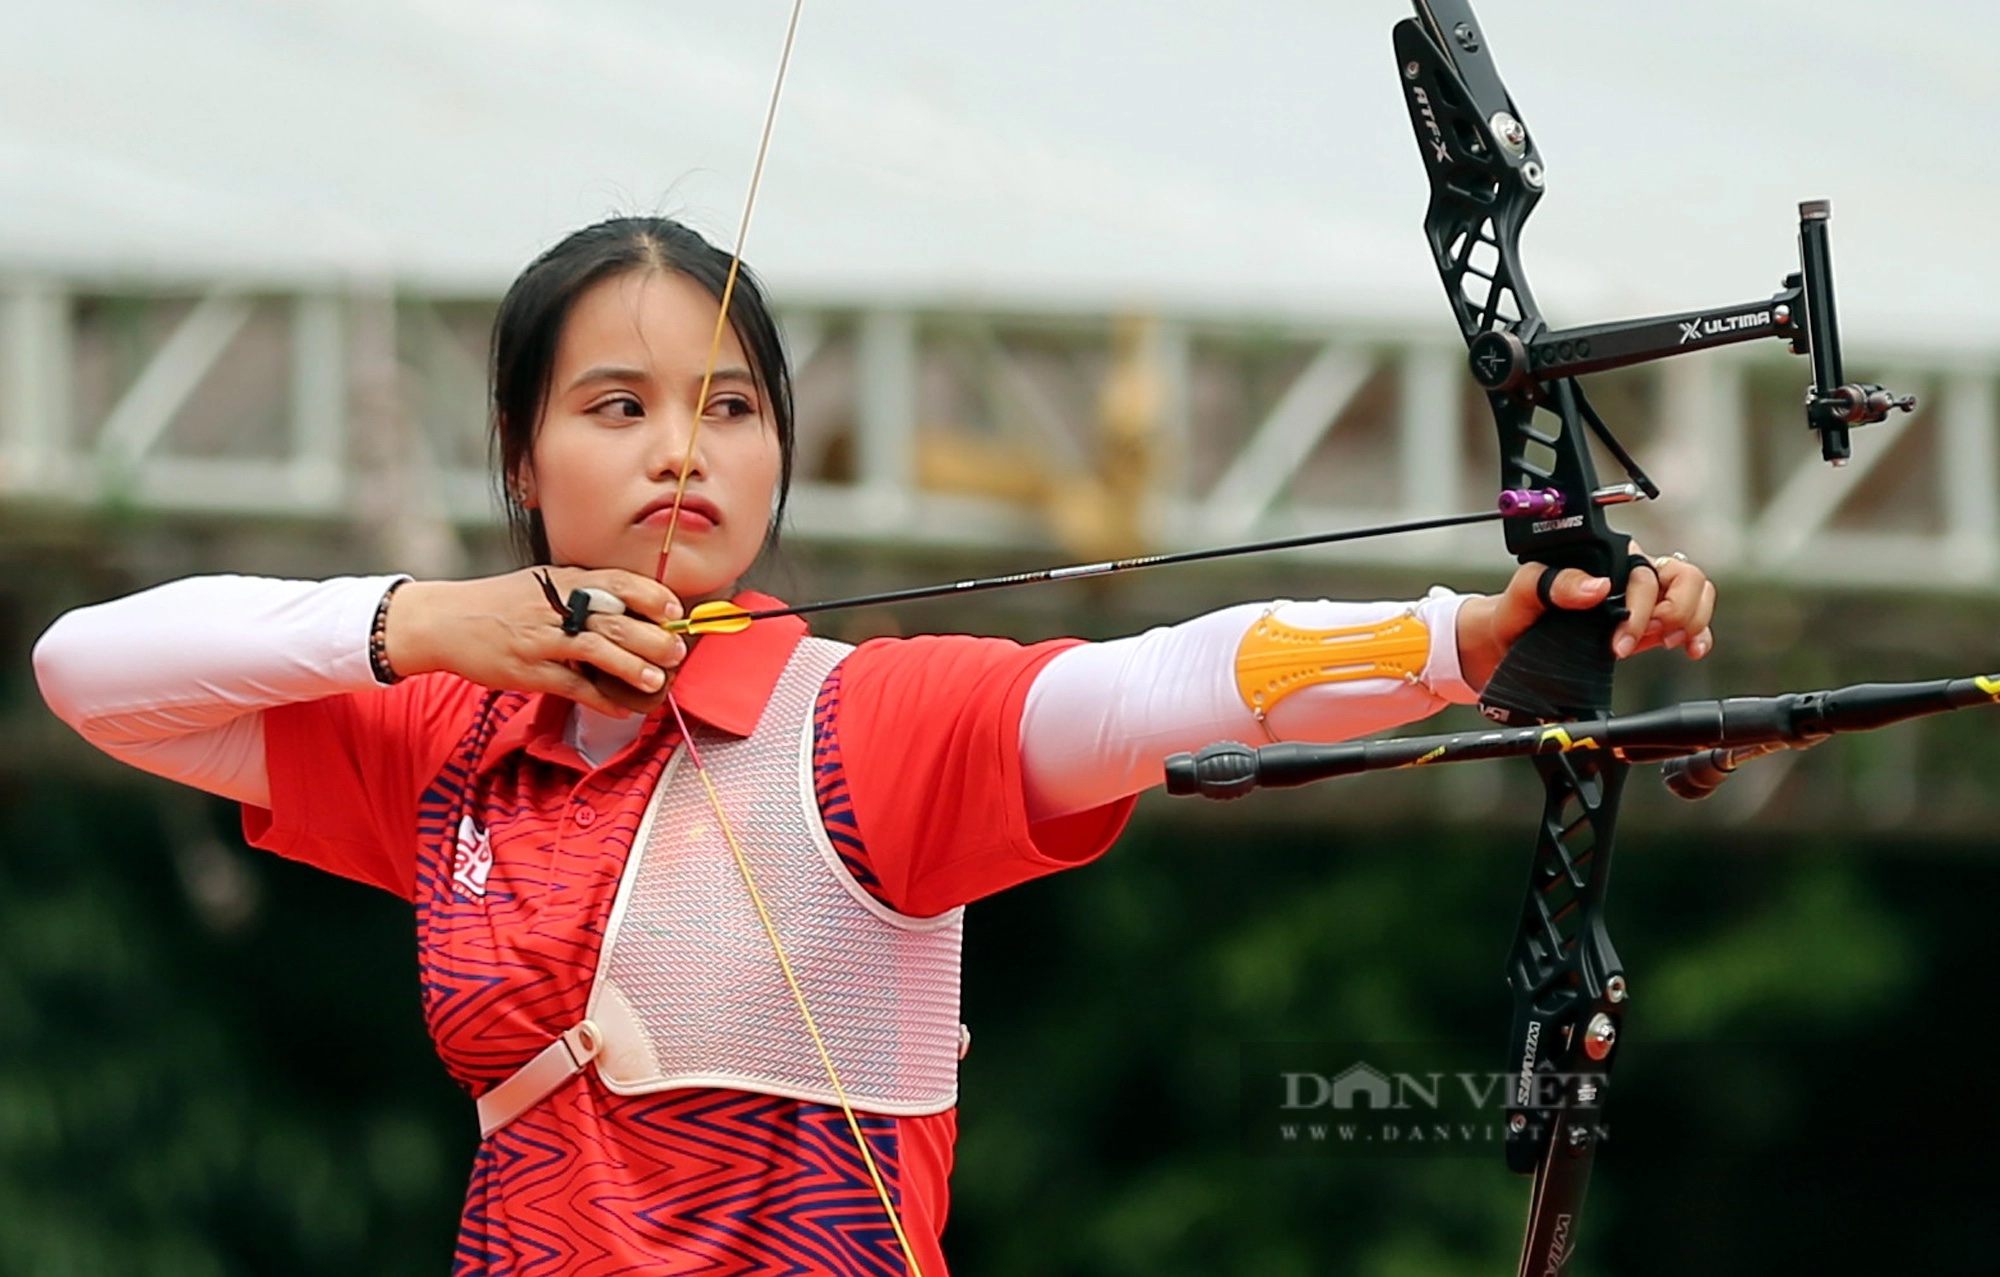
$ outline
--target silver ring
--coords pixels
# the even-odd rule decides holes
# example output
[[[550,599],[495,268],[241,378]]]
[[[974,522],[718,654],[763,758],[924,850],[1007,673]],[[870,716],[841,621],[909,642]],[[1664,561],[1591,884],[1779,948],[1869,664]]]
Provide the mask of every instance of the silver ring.
[[[1684,552],[1676,551],[1655,560],[1656,567],[1664,567],[1670,559],[1685,563],[1692,562]]]

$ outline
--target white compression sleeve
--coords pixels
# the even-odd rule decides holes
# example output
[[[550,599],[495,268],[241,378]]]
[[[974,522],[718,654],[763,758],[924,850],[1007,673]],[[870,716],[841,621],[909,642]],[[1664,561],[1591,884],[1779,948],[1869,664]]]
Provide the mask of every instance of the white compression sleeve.
[[[306,581],[230,576],[193,577],[63,615],[37,642],[33,658],[38,683],[49,708],[94,745],[127,764],[239,801],[264,807],[270,801],[260,712],[266,708],[377,687],[366,652],[375,609],[395,576]]]
[[[1029,818],[1040,820],[1088,810],[1163,782],[1163,759],[1225,739],[1260,745],[1274,740],[1335,741],[1357,737],[1427,716],[1449,703],[1472,703],[1478,696],[1460,674],[1455,629],[1463,596],[1439,589],[1415,604],[1314,601],[1242,604],[1139,635],[1068,649],[1045,665],[1028,692],[1019,736]],[[1429,629],[1431,644],[1427,666],[1416,684],[1388,677],[1319,684],[1298,690],[1275,704],[1261,724],[1242,698],[1235,676],[1236,654],[1248,628],[1271,608],[1280,622],[1307,629],[1368,625],[1412,611]]]

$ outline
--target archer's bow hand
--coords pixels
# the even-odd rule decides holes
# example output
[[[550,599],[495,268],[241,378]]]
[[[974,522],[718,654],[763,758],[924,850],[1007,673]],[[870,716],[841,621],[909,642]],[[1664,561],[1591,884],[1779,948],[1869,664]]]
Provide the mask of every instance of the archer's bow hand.
[[[1715,587],[1701,567],[1680,556],[1645,557],[1636,544],[1624,603],[1629,614],[1612,633],[1613,651],[1621,658],[1656,647],[1684,650],[1690,659],[1701,660],[1714,647],[1710,624],[1716,601]],[[1570,568],[1551,574],[1539,563],[1522,564],[1501,594],[1469,598],[1459,612],[1458,633],[1461,667],[1468,683],[1482,687],[1511,647],[1550,606],[1567,610],[1586,610],[1602,604],[1612,588],[1611,581]]]

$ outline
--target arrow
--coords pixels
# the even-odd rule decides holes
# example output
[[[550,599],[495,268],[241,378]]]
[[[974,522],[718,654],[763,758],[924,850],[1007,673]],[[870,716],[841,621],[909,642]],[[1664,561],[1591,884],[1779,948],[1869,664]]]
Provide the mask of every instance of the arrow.
[[[1455,527],[1523,517],[1549,518],[1561,514],[1561,496],[1551,490],[1503,493],[1497,510],[1478,512],[1233,545],[1046,568],[1017,573],[874,593],[787,607],[751,610],[723,600],[699,603],[684,617],[660,622],[668,632],[694,635],[738,633],[759,620],[921,600],[1046,582],[1093,577],[1129,571]],[[1610,504],[1633,500],[1636,494],[1627,484],[1595,493],[1597,504]]]

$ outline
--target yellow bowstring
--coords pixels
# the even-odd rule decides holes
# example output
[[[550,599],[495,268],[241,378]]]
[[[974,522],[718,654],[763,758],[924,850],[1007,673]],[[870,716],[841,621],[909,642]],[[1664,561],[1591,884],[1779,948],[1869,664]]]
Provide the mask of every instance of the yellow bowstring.
[[[667,700],[718,825],[731,850],[742,879],[845,1118],[870,1179],[894,1231],[911,1277],[922,1277],[922,1271],[900,1217],[777,930],[770,911],[757,886],[750,862],[731,826],[676,699],[669,690]],[[691,466],[740,271],[744,246],[768,154],[778,107],[802,12],[803,0],[794,0],[778,67],[764,121],[731,260],[723,288],[707,360],[694,405],[694,418],[677,477],[675,496],[656,569],[656,580],[664,584]]]
[[[710,347],[694,406],[694,419],[677,477],[675,496],[656,569],[655,580],[664,583],[696,443],[705,415],[707,398],[719,359],[721,342],[726,329],[743,258],[743,251],[769,151],[777,112],[802,12],[803,0],[794,0],[778,67],[762,127],[731,260],[725,278]]]
[[[749,859],[723,813],[720,797],[710,778],[677,701],[669,694],[668,700],[686,748],[741,875],[786,982],[833,1089],[870,1178],[897,1237],[912,1277],[922,1277],[921,1269],[877,1163],[809,1005],[800,982],[779,937],[773,917],[756,886]]]

